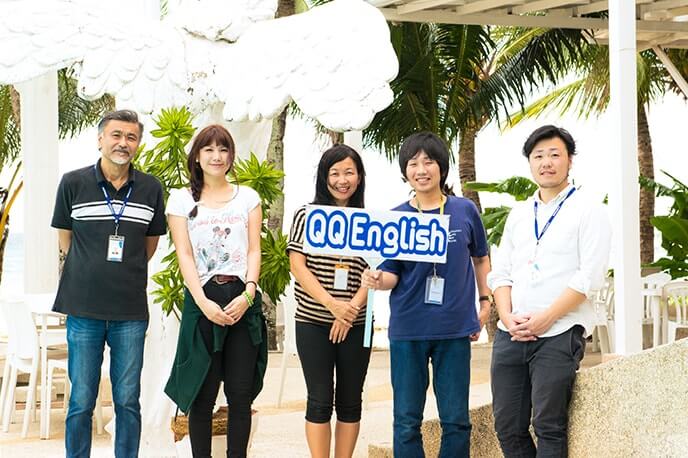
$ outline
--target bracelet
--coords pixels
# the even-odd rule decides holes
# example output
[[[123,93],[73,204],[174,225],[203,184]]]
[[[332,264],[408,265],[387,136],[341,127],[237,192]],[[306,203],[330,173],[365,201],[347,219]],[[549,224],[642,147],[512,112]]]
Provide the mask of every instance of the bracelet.
[[[253,301],[253,299],[248,292],[244,291],[243,290],[242,294],[245,298],[247,301],[249,305],[249,307],[253,306],[254,299]]]
[[[249,284],[253,284],[256,289],[257,289],[258,285],[257,282],[250,280],[248,281],[246,281],[245,284],[247,287]]]
[[[491,297],[489,295],[485,295],[483,296],[479,296],[479,302],[486,301],[492,302]]]

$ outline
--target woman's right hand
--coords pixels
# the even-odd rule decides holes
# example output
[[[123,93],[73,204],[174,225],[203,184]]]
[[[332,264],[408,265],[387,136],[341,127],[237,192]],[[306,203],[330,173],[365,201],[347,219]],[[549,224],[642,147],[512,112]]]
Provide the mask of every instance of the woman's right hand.
[[[353,322],[357,317],[359,312],[359,308],[347,301],[343,301],[335,299],[333,299],[328,303],[327,308],[329,309],[336,319],[349,326],[351,326]]]
[[[233,323],[232,318],[228,315],[225,312],[217,303],[207,298],[200,302],[199,307],[205,316],[212,322],[216,324],[221,326],[232,325]]]

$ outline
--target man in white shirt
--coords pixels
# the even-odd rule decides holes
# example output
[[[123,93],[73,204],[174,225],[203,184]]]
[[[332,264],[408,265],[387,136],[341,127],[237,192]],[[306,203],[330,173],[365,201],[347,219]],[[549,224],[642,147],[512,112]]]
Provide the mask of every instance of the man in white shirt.
[[[568,177],[576,142],[566,130],[552,126],[543,126],[533,132],[525,142],[523,153],[528,159],[532,175],[539,187],[533,197],[513,208],[507,220],[500,246],[488,279],[500,317],[499,328],[493,347],[491,374],[495,428],[505,457],[567,457],[567,430],[568,408],[575,376],[585,350],[585,336],[592,332],[594,311],[589,298],[602,285],[607,267],[611,235],[611,228],[604,206],[588,197],[584,191],[570,184]],[[530,434],[531,409],[533,426],[538,440],[537,451]]]

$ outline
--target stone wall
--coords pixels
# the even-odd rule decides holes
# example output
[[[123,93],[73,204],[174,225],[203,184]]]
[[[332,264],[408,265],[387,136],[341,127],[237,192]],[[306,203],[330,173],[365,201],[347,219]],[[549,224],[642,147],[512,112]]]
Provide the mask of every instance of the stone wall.
[[[581,371],[577,378],[570,410],[569,453],[571,458],[656,457],[688,457],[688,338],[669,345],[665,345]],[[471,457],[476,458],[502,457],[494,430],[491,404],[470,410],[473,427],[471,441]],[[437,457],[441,430],[438,420],[431,420],[423,423],[424,446],[427,457]],[[369,457],[392,458],[391,444],[369,445]]]
[[[471,439],[471,458],[501,458],[501,454],[493,425],[494,421],[492,413],[492,408],[491,403],[477,408],[471,409],[470,413],[472,426]],[[438,419],[423,422],[422,429],[423,442],[425,453],[427,457],[434,457],[438,456],[440,444],[441,428]],[[369,458],[392,458],[391,437],[390,442],[374,444],[369,445]]]
[[[688,457],[688,338],[674,343],[615,360],[580,372],[576,382],[570,413],[569,447],[571,457],[602,457],[607,458],[619,456],[648,457]]]

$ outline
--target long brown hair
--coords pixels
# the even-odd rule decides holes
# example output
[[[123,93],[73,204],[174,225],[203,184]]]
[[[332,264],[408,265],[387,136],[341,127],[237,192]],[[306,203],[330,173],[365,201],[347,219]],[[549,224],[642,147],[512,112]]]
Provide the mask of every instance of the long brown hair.
[[[192,144],[187,160],[187,166],[190,176],[190,185],[193,198],[195,202],[199,202],[204,183],[203,171],[199,162],[200,153],[201,149],[214,143],[227,148],[229,152],[229,160],[230,164],[226,173],[229,173],[232,169],[235,157],[235,147],[233,139],[230,133],[222,125],[214,124],[206,127],[197,134]],[[189,214],[189,218],[193,218],[197,215],[198,209],[197,204]]]

